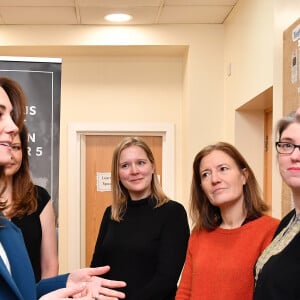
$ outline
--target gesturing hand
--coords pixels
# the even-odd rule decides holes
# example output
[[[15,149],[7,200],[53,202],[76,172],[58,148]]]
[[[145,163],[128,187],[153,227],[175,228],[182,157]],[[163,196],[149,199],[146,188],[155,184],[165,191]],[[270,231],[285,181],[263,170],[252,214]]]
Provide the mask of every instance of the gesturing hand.
[[[79,285],[77,286],[59,289],[45,295],[38,299],[41,300],[63,300],[72,299],[73,296],[81,292],[85,289],[85,285]],[[85,296],[87,297],[82,297],[78,299],[85,300],[94,300],[95,298],[91,296]]]
[[[94,299],[103,300],[112,300],[123,299],[125,298],[125,294],[121,292],[113,290],[114,288],[118,288],[126,286],[126,283],[122,281],[117,281],[105,279],[97,276],[102,275],[108,272],[110,268],[109,266],[103,266],[105,267],[89,268],[80,269],[71,273],[70,274],[67,280],[67,287],[70,288],[78,287],[78,283],[84,286],[83,290],[73,295],[73,298],[80,298],[88,296]],[[48,300],[47,298],[42,300]]]

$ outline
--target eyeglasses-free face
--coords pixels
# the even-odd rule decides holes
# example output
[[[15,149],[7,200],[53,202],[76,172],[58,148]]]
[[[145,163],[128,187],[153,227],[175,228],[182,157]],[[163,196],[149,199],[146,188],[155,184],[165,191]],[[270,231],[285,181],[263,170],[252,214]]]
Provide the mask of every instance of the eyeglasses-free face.
[[[292,154],[297,147],[300,151],[300,145],[292,144],[294,143],[284,142],[276,142],[275,144],[277,152],[280,154]]]
[[[9,163],[5,165],[4,171],[6,176],[13,176],[18,171],[21,166],[23,157],[20,135],[18,133],[14,138],[12,142],[11,149],[11,159]]]

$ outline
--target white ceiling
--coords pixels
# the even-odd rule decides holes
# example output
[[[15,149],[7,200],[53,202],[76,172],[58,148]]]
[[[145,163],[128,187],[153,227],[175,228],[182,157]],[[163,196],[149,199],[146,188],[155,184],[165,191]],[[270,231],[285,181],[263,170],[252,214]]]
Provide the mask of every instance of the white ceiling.
[[[222,24],[238,1],[239,0],[0,0],[0,24],[13,25],[106,25],[111,24],[104,20],[104,16],[109,13],[118,12],[123,12],[128,13],[134,17],[128,24],[218,24]]]

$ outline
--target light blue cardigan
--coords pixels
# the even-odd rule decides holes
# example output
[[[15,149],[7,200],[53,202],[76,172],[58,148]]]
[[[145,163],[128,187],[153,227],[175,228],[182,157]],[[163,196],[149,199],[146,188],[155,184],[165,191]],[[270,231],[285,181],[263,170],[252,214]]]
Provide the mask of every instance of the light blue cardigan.
[[[42,280],[36,285],[34,275],[24,242],[22,234],[18,227],[1,215],[0,216],[0,240],[4,249],[5,249],[11,268],[11,275],[8,271],[3,261],[0,256],[0,300],[34,300],[53,290],[65,287],[68,274],[62,275],[48,279]]]

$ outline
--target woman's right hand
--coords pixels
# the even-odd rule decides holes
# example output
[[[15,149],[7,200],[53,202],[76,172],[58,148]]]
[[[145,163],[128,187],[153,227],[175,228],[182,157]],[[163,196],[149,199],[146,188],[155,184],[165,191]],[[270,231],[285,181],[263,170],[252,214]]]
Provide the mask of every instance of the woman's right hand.
[[[73,299],[72,296],[77,294],[81,292],[85,287],[85,286],[78,285],[78,286],[63,288],[56,290],[45,295],[38,299],[41,300],[62,300]],[[78,298],[76,299],[83,300],[95,300],[95,298],[90,296],[83,296],[85,297]]]

